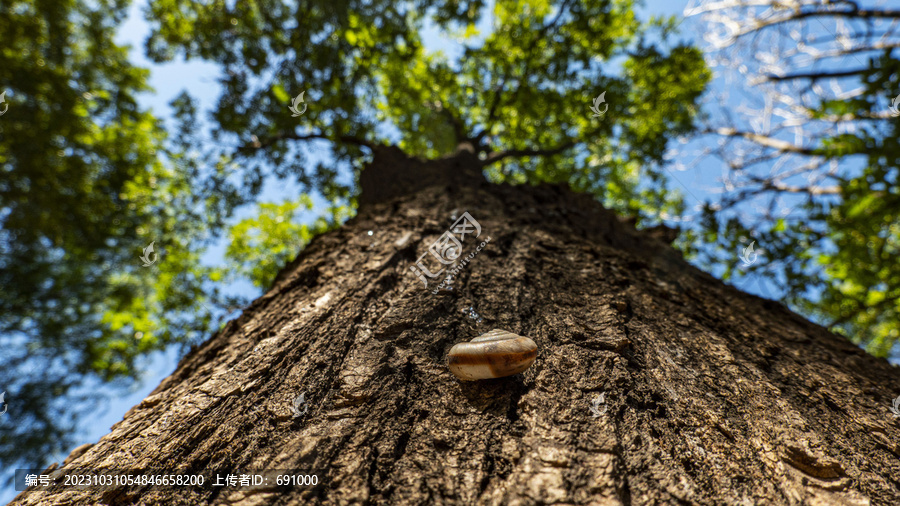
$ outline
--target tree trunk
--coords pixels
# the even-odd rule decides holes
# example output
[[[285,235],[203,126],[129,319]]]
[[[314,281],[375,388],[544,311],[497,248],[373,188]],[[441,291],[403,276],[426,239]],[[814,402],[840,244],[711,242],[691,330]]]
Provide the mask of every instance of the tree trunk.
[[[62,464],[66,468],[166,469],[186,474],[207,473],[204,487],[128,486],[80,489],[65,486],[22,492],[12,504],[246,504],[897,504],[900,500],[900,427],[889,410],[900,371],[775,303],[741,292],[688,265],[669,245],[624,223],[588,197],[571,193],[565,186],[495,186],[484,181],[470,151],[432,162],[409,159],[395,148],[378,149],[360,179],[363,193],[359,214],[339,230],[317,237],[278,277],[273,287],[231,323],[183,359],[174,373],[95,445],[78,449]],[[537,360],[520,376],[461,383],[446,367],[450,347],[496,328],[532,338],[539,346]],[[441,277],[421,281],[409,268],[465,211],[481,225],[481,235],[463,241],[465,259],[485,241],[486,245],[435,295]],[[238,474],[261,469],[291,469],[317,473],[318,487],[211,487],[213,469]]]

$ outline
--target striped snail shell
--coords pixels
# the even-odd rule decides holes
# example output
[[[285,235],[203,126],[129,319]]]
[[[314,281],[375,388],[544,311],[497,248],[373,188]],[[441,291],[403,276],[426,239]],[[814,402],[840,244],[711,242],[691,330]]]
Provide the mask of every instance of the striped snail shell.
[[[449,352],[449,370],[460,379],[469,381],[483,379],[498,378],[517,374],[523,372],[534,362],[537,352],[537,345],[532,339],[514,334],[504,330],[494,329],[487,333],[475,338],[471,341],[454,345]]]

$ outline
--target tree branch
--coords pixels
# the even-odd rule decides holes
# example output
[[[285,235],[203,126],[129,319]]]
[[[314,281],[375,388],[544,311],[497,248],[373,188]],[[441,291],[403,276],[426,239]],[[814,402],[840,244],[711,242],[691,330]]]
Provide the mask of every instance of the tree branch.
[[[834,2],[824,1],[820,3],[803,5],[798,2],[787,2],[785,6],[771,0],[752,0],[748,1],[725,0],[706,4],[685,10],[685,17],[700,15],[729,27],[730,35],[721,41],[722,47],[734,44],[738,39],[755,32],[761,32],[767,28],[811,18],[826,17],[865,21],[871,23],[877,20],[895,20],[900,18],[900,11],[883,9],[860,9],[856,3],[851,1]],[[771,9],[760,15],[750,10],[754,7],[778,6],[783,8],[775,10]],[[737,19],[731,10],[742,11]]]
[[[718,128],[716,129],[709,129],[703,130],[703,133],[712,133],[729,137],[741,137],[752,141],[763,146],[772,148],[782,152],[786,152],[813,156],[819,154],[816,149],[807,147],[800,146],[778,139],[754,133],[739,131],[733,128]]]
[[[741,35],[779,24],[802,19],[819,16],[842,17],[854,19],[887,19],[900,18],[900,10],[891,10],[861,9],[853,2],[840,2],[850,8],[846,10],[800,10],[804,5],[797,5],[786,14],[779,17],[773,17],[767,20],[758,20],[749,31],[741,33]],[[748,3],[743,3],[736,1],[726,0],[716,3],[709,3],[700,7],[696,7],[685,12],[686,17],[731,9],[745,8],[769,5],[770,0]],[[816,8],[833,6],[838,7],[839,3],[824,3],[816,5],[806,5]]]
[[[311,134],[301,135],[291,132],[284,132],[279,134],[260,140],[253,136],[254,141],[250,144],[246,144],[237,148],[239,152],[246,151],[253,151],[266,148],[282,140],[297,140],[301,141],[321,139],[331,141],[334,143],[342,142],[366,147],[370,149],[375,149],[378,145],[365,139],[360,138],[348,135],[340,135],[335,138],[325,134]]]
[[[557,147],[548,149],[514,149],[490,153],[481,163],[482,167],[501,160],[512,157],[550,156],[560,153],[576,145],[579,142],[574,140],[565,143]]]
[[[789,186],[777,181],[766,180],[762,182],[763,184],[763,190],[771,190],[789,193],[804,193],[812,196],[825,195],[842,195],[841,187],[837,186],[823,187],[822,188],[814,186],[808,187]]]
[[[453,129],[456,140],[456,144],[459,145],[466,142],[471,142],[464,124],[460,118],[452,112],[449,108],[445,107],[443,103],[439,101],[438,104],[438,112],[447,117]]]
[[[556,28],[564,13],[570,6],[571,0],[564,0],[559,7],[559,11],[551,22],[541,27],[536,37],[532,38],[528,47],[525,52],[529,54],[529,58],[526,61],[525,69],[522,74],[523,77],[517,80],[517,85],[510,98],[510,101],[515,99],[529,74],[532,51],[536,48],[537,42],[543,40],[549,30]],[[501,76],[500,83],[493,96],[487,117],[485,121],[485,128],[472,138],[471,140],[477,149],[481,141],[489,132],[492,121],[496,118],[496,114],[503,100],[503,91],[509,77],[508,73]]]
[[[831,72],[817,72],[790,74],[782,76],[771,74],[765,76],[766,81],[778,81],[776,82],[798,79],[807,79],[814,80],[832,78],[852,77],[866,72],[871,69],[861,68],[859,69]]]
[[[475,136],[473,140],[476,145],[480,143],[484,136],[488,134],[491,124],[495,118],[496,113],[500,103],[503,90],[506,84],[506,75],[501,77],[500,83],[495,92],[492,98],[492,102],[485,122],[485,127]]]

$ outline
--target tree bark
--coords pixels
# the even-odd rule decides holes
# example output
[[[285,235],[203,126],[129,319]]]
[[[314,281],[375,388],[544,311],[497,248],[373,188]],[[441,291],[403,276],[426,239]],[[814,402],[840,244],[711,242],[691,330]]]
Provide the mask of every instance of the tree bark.
[[[206,470],[305,469],[318,473],[319,487],[127,487],[79,490],[63,487],[21,493],[12,504],[231,504],[236,505],[291,504],[897,504],[900,500],[900,427],[889,411],[900,370],[773,302],[740,292],[691,266],[662,239],[636,231],[595,202],[564,187],[491,185],[481,178],[477,159],[466,149],[437,162],[411,159],[395,149],[379,149],[363,174],[359,214],[339,230],[317,237],[278,277],[269,292],[180,362],[177,370],[96,444],[72,453],[64,468],[169,469],[191,474]],[[495,328],[530,337],[540,346],[532,367],[518,376],[474,382],[459,382],[446,368],[449,347]],[[487,245],[435,296],[409,269],[464,211],[478,221],[483,231],[474,243],[464,242],[466,256],[488,236]],[[306,412],[296,417],[292,402],[303,392]]]

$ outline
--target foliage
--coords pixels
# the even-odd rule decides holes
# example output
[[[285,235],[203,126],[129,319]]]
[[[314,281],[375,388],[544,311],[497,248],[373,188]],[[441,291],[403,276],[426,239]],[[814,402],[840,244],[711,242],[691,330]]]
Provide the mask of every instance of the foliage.
[[[153,351],[207,334],[215,316],[208,303],[216,304],[216,289],[204,290],[217,274],[199,263],[203,246],[240,198],[226,184],[196,192],[197,171],[210,165],[192,153],[188,136],[169,141],[160,121],[137,105],[137,95],[148,90],[148,71],[129,64],[126,48],[115,44],[113,39],[127,9],[127,2],[17,2],[5,6],[0,17],[1,63],[6,70],[0,82],[8,108],[0,120],[0,286],[0,346],[4,351],[0,379],[15,425],[0,435],[0,460],[6,463],[38,462],[71,445],[75,416],[93,411],[99,397],[91,393],[98,379],[124,389],[138,373],[137,361]],[[187,97],[172,103],[186,122],[195,113]],[[152,241],[156,255],[154,264],[144,268],[139,257]],[[196,128],[188,122],[173,131],[181,135]]]
[[[230,261],[224,270],[230,274],[248,278],[258,289],[265,289],[269,287],[279,270],[283,267],[317,235],[336,228],[351,216],[351,211],[347,206],[333,205],[327,210],[330,217],[320,216],[309,225],[301,222],[298,211],[302,206],[308,211],[313,209],[313,201],[309,195],[304,194],[296,201],[286,201],[280,204],[270,203],[259,203],[256,215],[242,220],[229,228],[229,242],[225,257]]]
[[[742,0],[734,2],[695,2],[709,23],[702,29],[711,42],[710,56],[737,78],[754,84],[758,107],[740,108],[737,113],[709,114],[718,121],[705,129],[723,139],[715,153],[726,162],[725,189],[720,202],[708,203],[702,227],[707,243],[697,260],[709,270],[722,270],[724,279],[739,282],[761,277],[783,290],[781,296],[792,308],[810,316],[878,356],[886,356],[900,339],[900,192],[900,114],[891,113],[892,102],[900,103],[900,11],[882,5],[867,6],[802,0],[795,9],[772,9],[777,4]],[[735,260],[735,253],[753,240],[765,248],[765,261],[748,268]]]
[[[0,120],[0,286],[0,348],[5,349],[0,378],[19,423],[0,437],[0,458],[31,460],[63,447],[69,428],[52,416],[62,408],[54,400],[70,393],[81,383],[72,372],[85,373],[92,370],[110,377],[128,371],[141,346],[111,328],[115,308],[134,310],[137,288],[148,283],[149,271],[141,271],[135,261],[141,245],[166,225],[166,217],[160,214],[161,191],[174,183],[156,154],[165,133],[152,115],[138,107],[135,95],[146,90],[147,71],[130,65],[126,49],[113,43],[114,31],[125,15],[126,2],[107,0],[85,3],[70,1],[52,3],[22,0],[6,2],[0,15],[0,63],[4,70],[0,83],[8,108]],[[36,367],[44,373],[25,380],[22,373]]]

